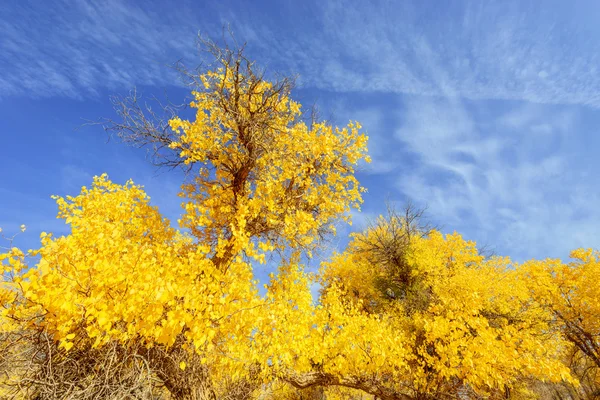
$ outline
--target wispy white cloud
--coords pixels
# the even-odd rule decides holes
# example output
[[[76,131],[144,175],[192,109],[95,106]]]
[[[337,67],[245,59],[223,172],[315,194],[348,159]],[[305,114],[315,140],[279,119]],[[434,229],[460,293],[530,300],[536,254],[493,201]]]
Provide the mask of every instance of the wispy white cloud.
[[[593,205],[599,194],[589,178],[594,167],[581,162],[574,151],[569,151],[565,144],[570,138],[568,134],[581,128],[577,112],[571,109],[556,113],[555,108],[531,107],[521,103],[513,105],[513,109],[491,115],[470,110],[466,105],[456,100],[422,98],[408,101],[403,116],[404,122],[396,134],[397,139],[421,159],[413,168],[399,171],[397,186],[402,193],[429,207],[431,213],[448,228],[466,233],[469,238],[495,244],[498,250],[518,257],[566,257],[570,249],[580,246],[597,246],[593,239],[600,236],[600,229],[597,225],[600,213]],[[586,145],[582,142],[577,145],[581,151]]]
[[[440,3],[379,2],[375,4],[358,2],[349,7],[346,2],[330,1],[320,4],[264,6],[262,10],[243,4],[171,4],[152,1],[140,5],[122,0],[97,1],[57,0],[45,6],[33,1],[5,9],[0,17],[0,66],[5,73],[0,78],[0,96],[21,95],[78,97],[135,85],[177,84],[177,77],[166,65],[186,56],[192,66],[197,60],[193,41],[198,30],[219,38],[223,23],[230,23],[239,41],[248,41],[251,54],[271,69],[299,73],[304,86],[343,92],[381,92],[443,96],[452,95],[470,99],[504,99],[546,103],[576,104],[600,107],[599,43],[589,39],[600,33],[600,29],[592,15],[597,15],[600,5],[590,0],[574,8],[560,5],[538,8],[520,1],[504,2],[482,1],[446,4]]]
[[[153,85],[176,84],[175,74],[167,66],[181,57],[194,54],[194,37],[200,28],[195,21],[182,18],[186,11],[180,4],[176,12],[172,8],[162,12],[158,5],[144,2],[147,7],[119,0],[99,1],[77,1],[58,0],[44,4],[34,1],[21,3],[12,7],[4,7],[0,19],[0,67],[4,72],[0,82],[0,96],[21,95],[33,97],[63,96],[76,98],[92,95],[103,89],[113,90],[134,85]]]
[[[538,8],[523,2],[500,2],[485,1],[454,3],[413,3],[403,2],[357,3],[350,7],[344,1],[329,1],[313,11],[315,30],[305,35],[286,36],[276,33],[278,28],[267,25],[252,29],[252,23],[241,21],[257,40],[256,47],[262,47],[264,56],[299,72],[305,85],[333,91],[350,92],[370,91],[441,96],[453,95],[471,99],[503,99],[555,104],[576,104],[600,107],[600,76],[597,72],[600,46],[589,38],[600,33],[597,23],[583,14],[597,14],[600,5],[592,1],[580,3],[579,7],[567,8],[555,3],[553,7]],[[301,23],[286,19],[289,31],[301,29]]]

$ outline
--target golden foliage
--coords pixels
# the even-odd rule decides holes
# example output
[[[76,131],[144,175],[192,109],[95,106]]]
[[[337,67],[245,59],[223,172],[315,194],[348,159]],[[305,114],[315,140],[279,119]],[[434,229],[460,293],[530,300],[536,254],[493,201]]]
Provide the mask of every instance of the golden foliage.
[[[336,293],[335,298],[344,298],[367,315],[377,319],[377,325],[391,324],[390,332],[367,333],[360,348],[372,358],[383,352],[388,356],[375,363],[373,370],[363,367],[364,362],[345,356],[349,364],[361,365],[361,373],[370,373],[384,381],[394,382],[397,391],[412,397],[427,396],[438,398],[467,391],[488,395],[514,387],[526,379],[554,381],[570,380],[569,369],[558,360],[566,345],[560,336],[553,333],[544,310],[531,303],[526,287],[507,258],[485,258],[478,253],[473,242],[464,241],[459,234],[444,235],[434,230],[425,235],[414,234],[405,238],[403,248],[384,248],[387,244],[400,242],[385,236],[401,233],[394,224],[402,225],[402,221],[380,219],[377,225],[364,233],[355,235],[346,252],[336,255],[324,266],[323,275],[326,296],[331,289]],[[391,335],[395,341],[372,335]],[[377,263],[372,263],[374,254],[379,257]],[[382,253],[390,256],[386,261],[381,258]],[[401,355],[396,346],[405,350]],[[372,343],[364,343],[367,337]]]

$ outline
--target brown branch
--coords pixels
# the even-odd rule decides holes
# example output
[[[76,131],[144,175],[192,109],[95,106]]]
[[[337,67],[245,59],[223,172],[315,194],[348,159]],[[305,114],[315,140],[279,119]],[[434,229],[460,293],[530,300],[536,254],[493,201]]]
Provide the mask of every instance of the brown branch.
[[[338,386],[361,390],[369,394],[373,395],[382,400],[412,400],[415,398],[406,394],[400,393],[393,389],[385,387],[382,383],[374,379],[366,377],[350,377],[352,376],[341,377],[321,372],[311,372],[301,374],[289,371],[283,379],[298,389],[303,389],[315,386]]]

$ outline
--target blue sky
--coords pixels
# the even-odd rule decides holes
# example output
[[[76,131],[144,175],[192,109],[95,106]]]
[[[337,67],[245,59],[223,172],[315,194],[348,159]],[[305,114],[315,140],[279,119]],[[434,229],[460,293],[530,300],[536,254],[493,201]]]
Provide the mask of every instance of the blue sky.
[[[25,223],[29,228],[15,243],[31,248],[36,246],[41,230],[65,234],[65,226],[55,219],[56,207],[49,195],[77,194],[81,186],[90,184],[92,176],[107,172],[114,181],[123,182],[129,178],[145,186],[153,201],[168,216],[175,220],[179,212],[178,187],[182,177],[169,171],[157,171],[145,161],[143,152],[110,141],[99,127],[79,127],[87,120],[113,116],[109,101],[110,94],[123,94],[135,86],[146,95],[167,93],[172,99],[183,99],[186,94],[169,64],[181,59],[191,67],[200,61],[193,42],[198,32],[218,39],[223,25],[228,23],[239,41],[248,41],[248,54],[270,71],[300,74],[296,97],[306,104],[317,103],[324,115],[341,125],[352,119],[359,120],[368,132],[373,163],[359,172],[359,179],[368,189],[362,214],[355,216],[354,230],[385,209],[385,199],[401,204],[409,199],[420,205],[427,205],[430,218],[447,232],[456,231],[517,260],[548,257],[567,257],[569,250],[580,246],[597,247],[600,230],[599,126],[600,118],[600,3],[596,1],[471,1],[364,2],[310,1],[98,1],[55,0],[49,1],[4,1],[0,6],[0,175],[0,227],[9,235]],[[342,245],[346,231],[333,244]]]

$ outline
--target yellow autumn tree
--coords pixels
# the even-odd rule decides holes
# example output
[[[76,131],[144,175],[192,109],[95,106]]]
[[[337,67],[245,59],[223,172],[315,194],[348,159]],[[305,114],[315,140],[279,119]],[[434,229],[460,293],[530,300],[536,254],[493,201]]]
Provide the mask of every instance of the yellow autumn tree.
[[[2,383],[16,394],[32,396],[95,398],[110,395],[111,387],[126,391],[129,380],[94,386],[95,381],[113,358],[126,370],[141,371],[149,384],[141,388],[146,397],[165,390],[174,399],[194,399],[250,396],[259,379],[268,380],[271,375],[268,356],[254,353],[258,322],[274,305],[271,298],[259,298],[251,263],[262,262],[274,251],[283,262],[314,250],[324,236],[334,231],[337,220],[349,218],[351,209],[360,207],[362,190],[353,174],[357,162],[366,159],[366,138],[357,122],[340,129],[314,119],[303,119],[300,104],[291,99],[292,81],[286,78],[272,83],[240,52],[211,47],[217,59],[215,67],[198,76],[190,107],[197,111],[191,121],[174,116],[167,125],[127,129],[120,125],[123,140],[135,143],[162,144],[174,162],[193,172],[182,187],[183,213],[179,223],[186,233],[176,230],[150,203],[142,188],[128,181],[124,186],[111,182],[105,174],[95,178],[91,188],[84,187],[78,196],[56,197],[60,214],[72,231],[62,238],[43,233],[41,248],[32,253],[34,264],[28,264],[24,253],[14,248],[1,256],[4,271],[1,297],[3,334],[34,336],[37,347],[48,343],[48,351],[31,365],[19,365]],[[59,378],[37,379],[62,367],[69,372]],[[124,114],[124,123],[139,124]]]
[[[496,257],[486,258],[479,254],[474,243],[463,240],[459,234],[443,235],[435,230],[423,232],[413,228],[405,218],[394,213],[389,219],[382,218],[364,233],[355,234],[346,251],[336,255],[324,265],[322,272],[323,296],[310,325],[303,334],[309,354],[298,348],[291,382],[300,387],[334,384],[360,389],[383,399],[434,399],[470,396],[525,398],[529,395],[527,383],[536,380],[558,382],[573,382],[568,369],[560,360],[569,347],[548,323],[548,312],[532,303],[525,283],[520,279],[509,259]],[[295,316],[289,319],[290,326],[302,318]]]

